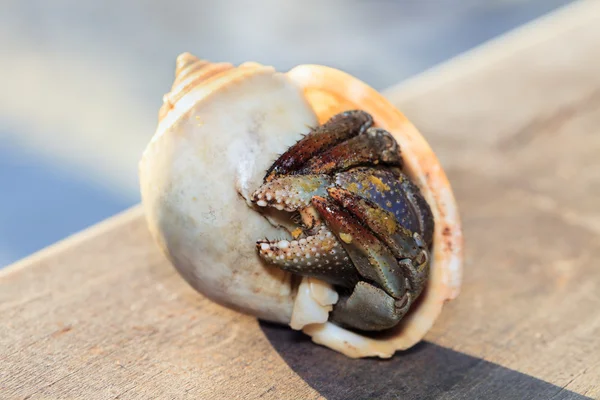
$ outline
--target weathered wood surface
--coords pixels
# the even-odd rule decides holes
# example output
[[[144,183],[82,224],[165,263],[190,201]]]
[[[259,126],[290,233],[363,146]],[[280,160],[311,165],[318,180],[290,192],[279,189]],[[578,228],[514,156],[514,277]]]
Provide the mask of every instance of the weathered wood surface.
[[[57,399],[160,398],[247,399],[480,398],[534,399],[600,398],[600,185],[600,2],[581,2],[391,90],[388,95],[425,134],[445,165],[461,207],[467,246],[463,289],[459,298],[448,305],[424,343],[388,361],[352,360],[310,343],[304,336],[283,328],[267,325],[210,303],[190,289],[161,256],[149,237],[139,208],[135,208],[0,272],[0,398]]]

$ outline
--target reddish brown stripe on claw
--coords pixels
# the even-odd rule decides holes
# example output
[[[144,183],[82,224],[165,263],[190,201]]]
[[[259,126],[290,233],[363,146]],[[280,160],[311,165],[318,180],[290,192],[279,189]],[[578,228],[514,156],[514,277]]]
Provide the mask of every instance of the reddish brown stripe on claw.
[[[399,146],[390,133],[382,129],[376,128],[369,128],[364,135],[357,136],[337,145],[322,153],[317,157],[311,159],[300,169],[299,173],[304,174],[327,174],[346,170],[354,166],[369,164],[376,165],[380,163],[388,165],[401,166],[402,162]]]
[[[395,298],[400,298],[406,290],[404,275],[396,259],[389,249],[367,229],[362,226],[352,215],[331,201],[319,196],[315,196],[312,201],[313,205],[324,219],[327,226],[340,241],[360,274],[367,279],[377,282],[386,292]]]
[[[337,202],[352,213],[359,220],[364,222],[377,236],[380,240],[386,244],[397,258],[409,258],[413,259],[417,257],[421,250],[413,237],[413,233],[400,225],[393,214],[385,210],[372,202],[365,199],[345,189],[338,187],[332,187],[328,189],[328,194]]]
[[[394,234],[397,230],[401,228],[397,222],[393,214],[386,211],[372,203],[345,189],[338,187],[331,187],[327,189],[329,195],[344,208],[348,210],[360,220],[366,222],[369,227],[377,233],[383,236]]]
[[[265,181],[269,181],[278,175],[283,175],[291,173],[298,170],[310,159],[316,155],[346,140],[362,133],[373,124],[372,118],[368,113],[358,110],[354,110],[341,113],[334,116],[324,124],[315,128],[307,135],[290,148],[282,155],[275,162],[268,170],[265,177]]]

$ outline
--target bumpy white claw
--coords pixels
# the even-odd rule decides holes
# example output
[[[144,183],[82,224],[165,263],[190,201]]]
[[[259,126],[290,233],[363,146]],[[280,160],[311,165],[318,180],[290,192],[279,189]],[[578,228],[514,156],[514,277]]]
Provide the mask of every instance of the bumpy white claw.
[[[316,234],[292,241],[285,240],[261,241],[257,243],[257,249],[261,258],[269,263],[277,266],[284,270],[305,276],[322,279],[332,284],[352,287],[358,280],[358,276],[344,249],[332,234],[325,226],[321,225]]]

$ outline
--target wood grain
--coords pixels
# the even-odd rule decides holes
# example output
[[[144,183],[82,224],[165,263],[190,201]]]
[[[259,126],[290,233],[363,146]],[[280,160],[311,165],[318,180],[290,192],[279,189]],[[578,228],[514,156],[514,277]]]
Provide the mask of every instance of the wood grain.
[[[428,338],[438,344],[495,362],[595,398],[600,398],[600,275],[597,262],[600,258],[600,76],[600,57],[596,56],[600,43],[600,2],[582,2],[568,11],[527,27],[506,40],[516,48],[509,54],[506,43],[499,41],[455,61],[444,74],[442,70],[421,76],[403,89],[399,87],[388,95],[419,127],[441,157],[457,195],[464,221],[467,258],[464,286],[460,298],[448,308]],[[480,68],[468,70],[476,62]]]
[[[600,3],[589,1],[575,5],[435,69],[386,93],[426,135],[447,169],[461,208],[467,246],[463,291],[457,300],[449,304],[423,344],[388,361],[350,360],[309,342],[302,334],[263,323],[213,304],[190,289],[166,262],[150,239],[139,206],[20,262],[0,272],[0,398],[54,399],[167,398],[233,399],[462,398],[600,398],[600,274],[596,263],[600,256],[600,61]]]

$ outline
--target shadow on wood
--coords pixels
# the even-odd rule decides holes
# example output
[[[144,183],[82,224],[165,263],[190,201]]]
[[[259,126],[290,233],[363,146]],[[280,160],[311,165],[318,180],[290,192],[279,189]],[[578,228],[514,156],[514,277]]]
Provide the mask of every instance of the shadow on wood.
[[[367,359],[353,360],[323,347],[313,344],[307,336],[288,328],[261,322],[261,328],[273,346],[289,366],[306,382],[328,400],[355,399],[508,399],[554,399],[568,399],[581,400],[589,398],[564,389],[520,372],[428,342],[422,342],[406,352],[398,353],[390,360]]]

